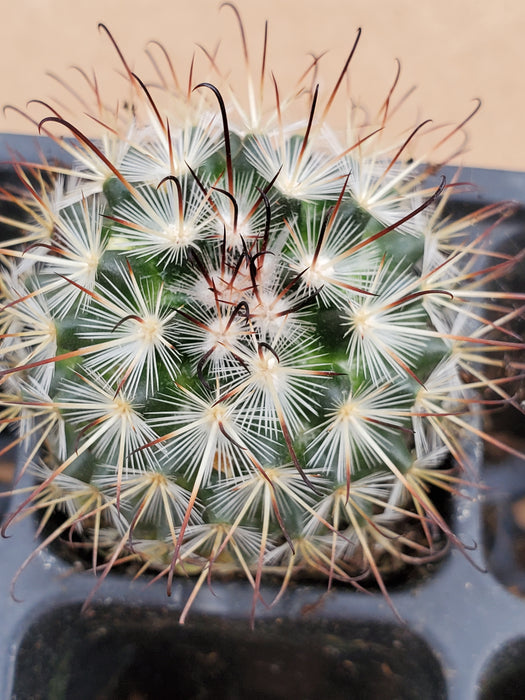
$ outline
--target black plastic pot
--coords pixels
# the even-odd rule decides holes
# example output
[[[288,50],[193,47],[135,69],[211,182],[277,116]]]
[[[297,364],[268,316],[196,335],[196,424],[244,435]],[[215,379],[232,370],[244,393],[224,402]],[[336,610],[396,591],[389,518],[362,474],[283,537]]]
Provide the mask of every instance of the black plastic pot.
[[[254,631],[249,629],[252,589],[241,582],[219,583],[201,590],[184,627],[178,624],[178,616],[194,583],[182,579],[175,584],[172,597],[167,599],[163,582],[147,587],[117,574],[108,576],[87,613],[79,611],[95,582],[90,574],[73,570],[55,552],[42,551],[22,575],[16,589],[19,603],[10,596],[10,585],[16,570],[34,547],[35,524],[29,518],[12,528],[12,537],[0,543],[0,700],[34,698],[109,700],[151,698],[303,699],[316,698],[489,700],[525,697],[525,599],[525,561],[516,561],[517,541],[524,535],[510,518],[512,502],[525,496],[525,463],[506,457],[496,464],[480,464],[483,480],[490,486],[481,499],[473,492],[473,500],[461,499],[453,504],[454,530],[465,544],[479,544],[470,554],[482,573],[458,551],[451,551],[441,564],[429,566],[425,576],[413,583],[397,584],[390,595],[405,624],[399,623],[380,594],[365,595],[340,587],[326,594],[323,584],[291,586],[278,605],[268,610],[260,605]],[[452,205],[458,213],[501,199],[514,199],[522,203],[515,216],[498,227],[494,244],[509,251],[521,249],[525,242],[525,174],[466,169],[461,178],[479,184],[479,192],[457,195]],[[36,139],[5,137],[0,142],[0,161],[9,161],[11,148],[22,158],[37,159]],[[525,419],[516,411],[503,418],[505,431],[524,437]],[[13,170],[7,163],[0,174],[1,185],[13,180]],[[54,154],[53,144],[44,139],[39,143],[49,158]],[[522,285],[523,269],[505,283]],[[481,463],[481,445],[469,445]],[[13,499],[2,504],[5,511],[13,508]]]

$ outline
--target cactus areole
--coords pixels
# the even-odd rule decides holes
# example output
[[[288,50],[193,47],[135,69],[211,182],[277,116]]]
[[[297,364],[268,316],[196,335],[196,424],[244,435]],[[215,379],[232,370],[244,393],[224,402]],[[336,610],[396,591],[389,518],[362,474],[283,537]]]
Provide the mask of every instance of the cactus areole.
[[[86,75],[82,111],[89,102],[98,137],[88,136],[61,107],[49,107],[38,129],[63,147],[67,165],[15,163],[19,192],[2,195],[20,206],[20,218],[2,218],[17,230],[3,245],[0,376],[3,425],[17,425],[26,451],[22,471],[32,475],[3,531],[28,513],[39,515],[41,538],[33,556],[59,537],[90,553],[88,564],[98,571],[95,590],[115,566],[166,578],[169,595],[177,575],[194,576],[195,586],[181,614],[182,621],[207,578],[243,576],[254,591],[253,615],[264,579],[278,580],[274,595],[280,597],[292,579],[309,577],[360,588],[370,582],[387,596],[383,565],[428,563],[451,544],[464,549],[435,503],[436,490],[454,492],[476,477],[462,444],[465,435],[479,433],[468,415],[484,404],[472,392],[493,389],[493,403],[508,401],[504,381],[494,380],[493,369],[523,344],[510,329],[517,300],[489,285],[514,262],[487,249],[493,225],[512,208],[497,204],[457,220],[444,215],[447,198],[461,184],[438,178],[428,185],[428,159],[455,148],[464,123],[438,130],[426,121],[392,137],[389,118],[396,107],[395,81],[374,121],[353,105],[346,83],[357,40],[340,74],[320,88],[315,58],[289,97],[280,92],[266,63],[266,40],[254,71],[246,44],[247,104],[230,87],[215,58],[207,54],[207,79],[180,79],[165,50],[155,43],[148,51],[157,78],[149,83],[133,73],[107,28],[100,26],[116,47],[127,84],[126,94],[110,101]],[[332,132],[329,123],[336,103],[346,103],[347,126]],[[425,138],[434,144],[420,155],[417,147]],[[301,105],[303,118],[287,117]]]

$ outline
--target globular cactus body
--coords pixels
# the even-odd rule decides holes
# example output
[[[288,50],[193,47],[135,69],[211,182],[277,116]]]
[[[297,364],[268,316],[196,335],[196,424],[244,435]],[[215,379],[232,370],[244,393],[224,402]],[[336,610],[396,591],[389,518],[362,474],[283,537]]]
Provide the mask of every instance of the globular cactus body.
[[[69,531],[93,547],[93,564],[106,574],[121,561],[167,576],[169,589],[176,573],[196,574],[196,585],[182,618],[208,575],[243,574],[253,588],[256,602],[264,574],[281,575],[284,589],[293,575],[322,577],[360,587],[367,572],[386,593],[379,561],[388,556],[404,564],[438,556],[437,530],[461,546],[433,503],[431,487],[456,492],[470,466],[460,440],[470,431],[471,389],[492,385],[500,401],[508,401],[503,382],[489,380],[487,370],[521,345],[504,327],[518,312],[504,293],[496,301],[487,284],[513,261],[496,258],[484,262],[486,230],[469,238],[470,224],[509,213],[504,204],[455,222],[442,217],[448,195],[443,181],[432,187],[425,184],[426,170],[409,153],[419,128],[384,147],[391,92],[374,122],[351,120],[341,140],[328,130],[327,118],[349,63],[322,108],[318,88],[302,89],[309,103],[304,122],[285,125],[286,105],[276,90],[276,106],[266,114],[253,88],[248,112],[224,98],[228,87],[202,81],[189,93],[163,79],[160,86],[147,86],[124,64],[133,95],[133,108],[110,111],[98,100],[102,138],[93,142],[56,110],[39,126],[77,159],[65,178],[53,164],[18,171],[27,194],[18,200],[24,212],[16,238],[3,244],[1,364],[4,424],[18,423],[29,450],[24,467],[36,474],[36,483],[9,521],[38,510],[46,523],[55,509],[63,518],[43,535],[42,547]],[[61,123],[75,141],[52,134]],[[450,472],[449,453],[458,461],[459,473]]]

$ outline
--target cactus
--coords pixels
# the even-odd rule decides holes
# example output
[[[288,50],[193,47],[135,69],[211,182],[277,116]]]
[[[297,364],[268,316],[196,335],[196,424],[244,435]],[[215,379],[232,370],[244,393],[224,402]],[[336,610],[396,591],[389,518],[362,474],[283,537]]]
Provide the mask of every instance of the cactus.
[[[167,577],[168,594],[177,575],[194,575],[195,585],[181,615],[182,622],[207,577],[245,576],[254,592],[253,615],[264,577],[281,577],[277,600],[292,578],[321,578],[359,588],[372,581],[388,597],[383,570],[432,560],[442,554],[449,542],[465,550],[434,502],[436,490],[455,493],[476,476],[462,442],[468,434],[496,442],[468,418],[494,394],[489,404],[510,402],[505,380],[493,373],[523,344],[509,326],[520,311],[514,296],[493,289],[493,281],[515,262],[490,251],[487,242],[495,222],[513,209],[505,202],[455,220],[443,213],[457,182],[428,185],[431,169],[414,144],[436,132],[425,122],[387,143],[395,83],[373,121],[354,106],[340,135],[329,127],[333,104],[345,96],[345,82],[357,40],[338,78],[324,92],[315,84],[316,58],[289,100],[275,87],[268,109],[265,37],[260,80],[253,77],[245,45],[249,106],[231,91],[213,56],[208,55],[212,77],[182,86],[164,49],[148,52],[158,76],[153,85],[133,74],[109,31],[102,27],[119,51],[130,97],[108,107],[94,81],[84,76],[93,95],[100,138],[92,140],[56,107],[39,124],[40,131],[60,144],[72,166],[15,164],[23,193],[2,195],[20,206],[21,217],[1,219],[18,230],[2,247],[1,362],[3,425],[18,425],[26,453],[22,470],[35,478],[3,528],[27,514],[39,513],[41,539],[35,553],[63,536],[72,546],[91,549],[90,565],[100,572],[94,591],[117,564],[133,565],[133,573]],[[462,133],[464,123],[439,133],[427,155],[437,156]],[[306,103],[302,120],[286,116]]]

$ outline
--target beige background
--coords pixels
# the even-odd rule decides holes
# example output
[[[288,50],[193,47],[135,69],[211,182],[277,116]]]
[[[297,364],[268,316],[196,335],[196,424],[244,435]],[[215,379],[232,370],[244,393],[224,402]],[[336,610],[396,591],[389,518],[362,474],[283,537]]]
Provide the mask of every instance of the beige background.
[[[358,98],[375,106],[388,88],[395,71],[394,58],[399,58],[402,65],[401,91],[417,83],[418,88],[411,100],[414,118],[432,117],[436,122],[459,122],[472,110],[474,97],[482,98],[483,108],[469,126],[470,149],[462,158],[463,164],[525,170],[525,3],[521,0],[290,0],[236,0],[245,21],[249,42],[255,59],[259,55],[264,18],[270,21],[270,48],[269,63],[280,81],[288,81],[306,67],[305,53],[330,50],[324,60],[323,75],[334,80],[360,25],[364,32],[353,68],[352,86]],[[118,63],[106,37],[96,29],[101,20],[113,31],[133,68],[140,72],[147,65],[142,50],[150,38],[162,41],[184,73],[197,41],[211,48],[222,35],[221,56],[238,60],[241,52],[232,12],[213,0],[0,0],[3,5],[0,48],[0,103],[23,107],[32,98],[46,99],[61,91],[45,71],[51,71],[80,86],[80,80],[70,66],[94,67],[108,82]],[[31,124],[9,110],[1,120],[2,132],[34,132]]]

